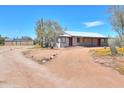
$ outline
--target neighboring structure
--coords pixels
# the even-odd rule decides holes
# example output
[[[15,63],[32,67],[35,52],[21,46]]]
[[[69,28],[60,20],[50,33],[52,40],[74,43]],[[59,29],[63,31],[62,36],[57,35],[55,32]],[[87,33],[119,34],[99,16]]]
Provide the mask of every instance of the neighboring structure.
[[[75,46],[79,46],[94,47],[98,47],[107,46],[107,42],[108,38],[107,37],[102,35],[98,33],[88,32],[80,32],[74,31],[76,32],[72,31],[74,32],[70,31],[66,31],[65,34],[61,35],[58,39],[57,46],[59,48],[64,47]]]
[[[8,39],[6,40],[5,41],[5,45],[20,45],[18,46],[23,45],[21,46],[26,45],[33,45],[33,40],[23,39]]]

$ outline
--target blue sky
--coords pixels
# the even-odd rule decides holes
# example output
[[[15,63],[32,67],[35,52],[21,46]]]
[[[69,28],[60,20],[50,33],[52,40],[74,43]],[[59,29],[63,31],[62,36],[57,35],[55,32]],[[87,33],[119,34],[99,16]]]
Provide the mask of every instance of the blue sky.
[[[0,34],[11,38],[15,37],[28,36],[35,38],[36,37],[35,32],[35,24],[38,19],[42,18],[47,19],[51,19],[57,21],[61,24],[62,27],[67,27],[69,31],[81,31],[97,32],[107,36],[110,35],[112,36],[116,34],[113,30],[112,32],[112,28],[109,22],[109,13],[107,13],[107,9],[111,6],[89,6],[84,5],[80,6],[0,6]]]

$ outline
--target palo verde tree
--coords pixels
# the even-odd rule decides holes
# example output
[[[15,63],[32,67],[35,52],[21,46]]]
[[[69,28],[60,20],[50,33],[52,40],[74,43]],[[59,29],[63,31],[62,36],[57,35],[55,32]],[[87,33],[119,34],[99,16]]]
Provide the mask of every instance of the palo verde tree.
[[[122,42],[123,42],[124,34],[124,6],[112,6],[110,10],[111,15],[110,18],[110,22],[112,26],[113,30],[117,32],[119,37],[119,41]]]
[[[36,24],[36,30],[35,28],[37,38],[36,39],[37,43],[41,44],[41,40],[43,40],[44,35],[45,37],[45,33],[44,26],[43,19],[39,19]]]
[[[110,18],[110,23],[112,27],[113,31],[117,32],[118,33],[118,37],[120,38],[116,39],[117,42],[122,42],[124,35],[124,6],[111,6],[110,10],[109,8]],[[116,55],[117,53],[117,51],[115,47],[117,46],[115,40],[114,42],[112,41],[114,43],[111,43],[110,48],[113,55]],[[117,43],[120,45],[117,45],[121,47],[122,44]]]
[[[58,36],[64,33],[64,30],[63,29],[58,22],[51,20],[47,20],[39,19],[36,24],[36,31],[35,29],[37,37],[37,41],[42,45],[48,46],[52,46],[53,47],[57,41]]]

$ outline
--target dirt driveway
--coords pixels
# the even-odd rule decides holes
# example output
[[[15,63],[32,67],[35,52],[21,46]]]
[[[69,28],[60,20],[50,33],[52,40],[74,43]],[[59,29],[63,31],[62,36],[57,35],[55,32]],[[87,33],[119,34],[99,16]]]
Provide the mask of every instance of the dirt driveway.
[[[21,52],[23,50],[29,50],[25,47],[0,47],[0,87],[124,87],[124,76],[120,74],[114,70],[110,68],[104,67],[98,64],[93,62],[94,61],[90,56],[88,52],[89,50],[89,48],[83,48],[79,47],[56,50],[58,54],[58,55],[52,62],[42,65],[38,64],[38,63],[33,61],[30,59],[23,56]],[[42,56],[45,52],[46,51],[48,52],[48,50],[42,50],[43,49],[35,51],[33,49],[30,53],[31,55],[31,53],[35,55],[37,51],[38,52],[43,54],[41,54]],[[50,49],[49,52],[51,51]]]

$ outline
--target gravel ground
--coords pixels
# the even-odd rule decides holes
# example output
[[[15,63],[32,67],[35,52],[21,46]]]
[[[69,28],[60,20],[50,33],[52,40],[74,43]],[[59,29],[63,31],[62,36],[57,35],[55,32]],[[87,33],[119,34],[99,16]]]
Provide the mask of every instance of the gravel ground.
[[[110,68],[105,67],[99,64],[95,63],[95,61],[90,55],[89,50],[94,48],[92,48],[74,47],[73,48],[69,48],[56,50],[49,50],[41,49],[35,50],[30,50],[30,53],[28,53],[28,56],[34,56],[36,60],[40,58],[48,56],[46,55],[48,52],[48,55],[52,55],[52,53],[58,53],[57,57],[55,57],[52,61],[47,63],[42,66],[44,66],[52,72],[50,73],[54,73],[57,77],[61,77],[63,82],[60,86],[63,87],[123,87],[124,85],[122,82],[124,82],[124,76],[120,74],[116,71]],[[69,86],[64,86],[67,84],[63,84],[66,82],[68,85]]]
[[[57,49],[53,50],[47,49],[29,49],[26,47],[2,47],[4,48],[0,48],[0,87],[48,87],[75,87],[124,87],[124,76],[120,74],[116,71],[110,68],[108,68],[94,62],[94,61],[88,52],[90,48],[77,47],[62,49]],[[36,59],[37,59],[48,56],[48,55],[52,55],[53,53],[57,53],[58,55],[51,61],[45,64],[39,64],[30,58],[26,58],[27,57],[31,57],[32,56]],[[27,51],[27,52],[26,57],[25,57],[22,53],[22,51]]]

